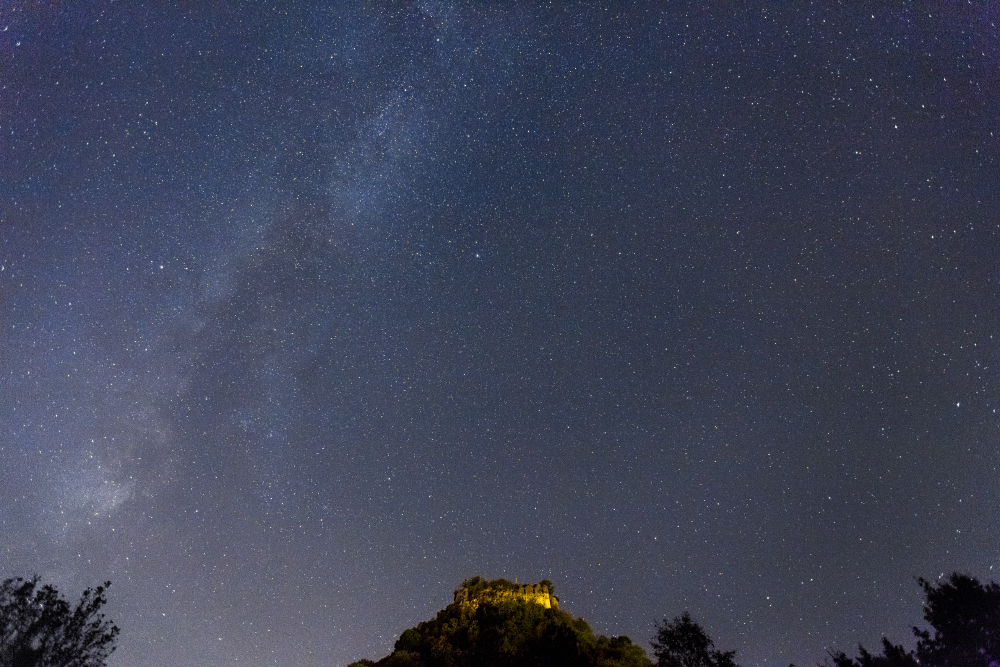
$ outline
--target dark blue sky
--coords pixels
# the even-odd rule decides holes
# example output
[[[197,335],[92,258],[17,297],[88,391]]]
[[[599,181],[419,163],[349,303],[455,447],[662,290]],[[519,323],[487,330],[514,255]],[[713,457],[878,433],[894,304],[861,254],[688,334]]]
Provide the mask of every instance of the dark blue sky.
[[[762,3],[746,10],[699,3],[589,4],[294,3],[0,3],[0,577],[38,574],[70,595],[110,578],[109,614],[123,629],[113,665],[336,665],[386,655],[400,632],[445,606],[462,580],[473,575],[553,581],[564,608],[604,633],[649,640],[654,620],[688,611],[743,665],[813,664],[831,649],[876,644],[883,633],[905,644],[922,615],[916,579],[959,570],[989,580],[1000,567],[998,408],[1000,11],[987,4]]]

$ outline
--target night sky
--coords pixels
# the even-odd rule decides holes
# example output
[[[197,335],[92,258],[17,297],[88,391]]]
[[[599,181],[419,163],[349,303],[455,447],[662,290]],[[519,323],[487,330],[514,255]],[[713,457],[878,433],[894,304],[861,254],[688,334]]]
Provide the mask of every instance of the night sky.
[[[602,632],[648,642],[657,620],[689,611],[743,666],[815,665],[832,648],[876,647],[883,634],[910,647],[923,595],[915,579],[960,570],[984,580],[1000,578],[1000,144],[1000,7],[991,3],[674,3],[469,3],[1,2],[0,7],[0,577],[40,575],[70,597],[110,579],[108,613],[123,630],[111,666],[328,666],[387,655],[400,632],[442,609],[465,577],[551,579],[565,609]]]

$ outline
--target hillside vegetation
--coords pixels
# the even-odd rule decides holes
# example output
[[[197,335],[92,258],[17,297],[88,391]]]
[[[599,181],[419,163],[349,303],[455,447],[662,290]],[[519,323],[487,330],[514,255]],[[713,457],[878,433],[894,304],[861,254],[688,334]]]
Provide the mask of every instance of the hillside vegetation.
[[[528,588],[502,579],[491,581],[476,577],[465,581],[455,593],[455,600],[433,618],[403,632],[390,655],[376,662],[364,660],[353,663],[350,667],[530,667],[648,667],[652,665],[642,648],[623,635],[609,638],[595,633],[586,622],[559,609],[557,602],[548,608],[536,601],[539,591],[547,592],[546,599],[554,598],[552,584],[546,580]]]
[[[501,579],[490,581],[477,577],[465,581],[454,594],[454,601],[433,618],[403,632],[390,655],[377,662],[362,659],[348,667],[651,667],[652,663],[642,649],[625,636],[607,637],[595,634],[584,620],[575,618],[560,609],[551,582],[545,581],[532,585],[520,585]],[[934,582],[917,579],[925,594],[924,618],[932,629],[913,628],[917,649],[909,650],[883,637],[881,654],[874,654],[859,645],[857,657],[852,658],[843,651],[831,651],[820,667],[997,667],[1000,663],[1000,587],[994,582],[983,584],[968,575],[954,573]],[[686,613],[657,625],[652,645],[657,667],[737,667],[734,651],[716,650],[708,634]]]

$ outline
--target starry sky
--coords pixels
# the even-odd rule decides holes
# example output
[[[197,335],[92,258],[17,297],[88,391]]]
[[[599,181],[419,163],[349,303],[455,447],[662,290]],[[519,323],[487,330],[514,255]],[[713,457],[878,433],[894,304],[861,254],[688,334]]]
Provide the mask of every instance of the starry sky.
[[[1000,316],[1000,9],[989,3],[619,3],[259,2],[0,2],[0,577],[40,575],[70,597],[110,579],[108,613],[123,630],[111,665],[325,666],[386,655],[400,632],[444,608],[463,578],[552,579],[564,608],[602,632],[649,641],[656,620],[688,611],[745,666],[815,665],[832,648],[874,647],[883,634],[912,647],[909,627],[922,622],[917,578],[960,570],[987,581],[1000,571]]]

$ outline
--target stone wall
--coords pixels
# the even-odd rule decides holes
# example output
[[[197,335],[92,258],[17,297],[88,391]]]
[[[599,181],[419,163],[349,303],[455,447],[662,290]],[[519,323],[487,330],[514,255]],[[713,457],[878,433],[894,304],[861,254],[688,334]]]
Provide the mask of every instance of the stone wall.
[[[454,602],[473,611],[481,604],[497,604],[510,600],[517,600],[542,605],[545,609],[552,608],[558,609],[558,598],[550,594],[547,586],[540,584],[526,584],[524,585],[514,585],[510,588],[506,587],[489,588],[476,594],[470,596],[469,591],[464,588],[455,591]]]

